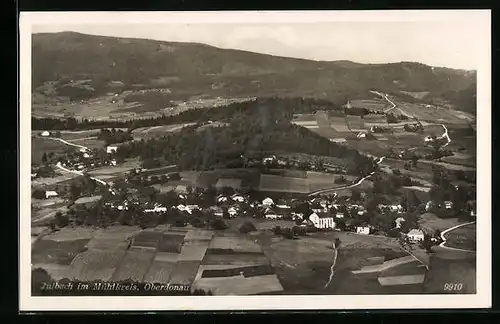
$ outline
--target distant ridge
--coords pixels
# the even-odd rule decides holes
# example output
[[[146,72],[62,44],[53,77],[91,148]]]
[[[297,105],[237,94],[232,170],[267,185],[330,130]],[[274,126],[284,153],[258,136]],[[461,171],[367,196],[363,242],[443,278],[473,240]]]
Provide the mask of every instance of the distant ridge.
[[[348,97],[369,96],[369,90],[375,89],[396,95],[406,92],[429,92],[421,101],[442,100],[464,111],[475,112],[476,72],[429,66],[421,63],[407,62],[380,64],[363,64],[347,60],[335,61],[316,61],[297,58],[288,58],[231,49],[223,49],[198,43],[171,42],[132,38],[122,38],[82,34],[74,32],[32,34],[33,59],[32,66],[34,92],[50,97],[59,95],[57,86],[55,93],[42,92],[39,88],[49,81],[59,81],[58,87],[64,86],[68,80],[92,80],[87,89],[94,97],[110,90],[107,84],[111,81],[122,81],[126,88],[137,84],[144,88],[164,87],[169,89],[178,99],[201,95],[231,97],[244,96],[302,96],[322,98],[341,103]]]

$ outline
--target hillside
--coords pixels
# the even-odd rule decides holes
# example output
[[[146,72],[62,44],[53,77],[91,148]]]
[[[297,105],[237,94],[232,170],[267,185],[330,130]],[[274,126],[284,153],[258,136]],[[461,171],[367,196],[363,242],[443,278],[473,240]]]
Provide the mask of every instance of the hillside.
[[[194,96],[220,97],[269,96],[274,95],[324,98],[340,104],[349,98],[370,96],[368,91],[374,89],[395,95],[405,92],[426,93],[420,100],[425,102],[437,99],[451,104],[457,109],[475,113],[475,94],[476,72],[431,67],[418,63],[406,62],[386,64],[360,64],[348,61],[325,62],[279,57],[242,51],[223,49],[196,43],[179,43],[139,39],[132,39],[86,35],[72,32],[49,34],[34,34],[32,40],[33,60],[32,64],[34,101],[45,103],[49,100],[67,100],[74,101],[102,96],[111,92],[152,88],[169,90],[162,95],[165,101],[186,100]]]

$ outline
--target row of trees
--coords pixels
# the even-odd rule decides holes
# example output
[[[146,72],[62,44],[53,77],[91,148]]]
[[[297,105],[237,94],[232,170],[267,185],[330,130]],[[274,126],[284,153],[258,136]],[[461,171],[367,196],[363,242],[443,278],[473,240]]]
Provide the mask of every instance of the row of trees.
[[[115,128],[108,129],[102,128],[98,135],[98,140],[102,140],[104,141],[106,145],[115,144],[125,142],[133,139],[131,132],[127,131],[120,130],[116,130]]]

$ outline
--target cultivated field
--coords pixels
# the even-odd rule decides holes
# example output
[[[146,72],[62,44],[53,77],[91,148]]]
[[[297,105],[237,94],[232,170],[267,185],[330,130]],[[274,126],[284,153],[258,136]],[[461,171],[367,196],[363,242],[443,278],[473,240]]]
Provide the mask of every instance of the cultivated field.
[[[155,251],[151,250],[131,248],[126,253],[124,257],[118,265],[117,269],[114,272],[111,277],[111,281],[119,281],[129,279],[140,281],[142,281],[144,277],[147,273],[152,264],[155,257]]]
[[[388,104],[385,100],[377,99],[372,99],[370,100],[351,100],[351,105],[354,107],[364,108],[375,111],[382,111],[388,108]]]
[[[260,182],[259,191],[274,191],[285,192],[304,193],[308,193],[309,191],[308,181],[306,179],[285,177],[277,176],[273,175],[261,174],[260,178]]]
[[[111,278],[116,268],[126,253],[125,251],[110,250],[106,251],[87,251],[76,256],[70,266],[68,277],[84,281],[89,281],[98,280],[109,281]]]
[[[132,133],[134,140],[140,140],[142,139],[147,140],[153,138],[161,137],[169,134],[170,133],[181,131],[184,127],[189,126],[195,125],[197,123],[187,123],[183,124],[163,125],[159,126],[145,127],[138,128],[133,130]]]
[[[451,109],[442,108],[426,107],[426,105],[420,104],[405,103],[397,101],[395,101],[398,108],[404,112],[419,119],[419,120],[433,122],[437,123],[442,122],[454,124],[462,124],[467,122],[467,118],[461,113],[455,111]]]

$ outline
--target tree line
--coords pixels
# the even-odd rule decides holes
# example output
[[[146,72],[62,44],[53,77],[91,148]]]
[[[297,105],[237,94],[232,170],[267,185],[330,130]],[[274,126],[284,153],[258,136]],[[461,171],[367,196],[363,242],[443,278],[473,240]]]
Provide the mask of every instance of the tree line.
[[[141,119],[119,120],[92,120],[85,118],[81,119],[77,119],[73,117],[65,118],[54,118],[48,117],[40,118],[32,116],[32,129],[37,130],[77,130],[101,128],[134,128],[194,122],[207,122],[211,120],[228,121],[235,115],[246,114],[254,110],[260,111],[265,110],[286,112],[290,121],[294,114],[301,113],[313,113],[319,110],[342,112],[342,109],[336,104],[326,100],[296,97],[292,98],[282,97],[264,97],[243,102],[230,103],[226,105],[208,108],[187,110],[175,115],[165,115],[156,117]],[[371,113],[369,110],[363,110],[362,114]]]

